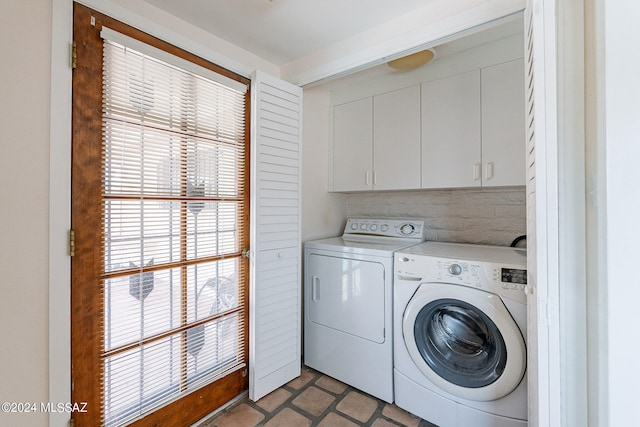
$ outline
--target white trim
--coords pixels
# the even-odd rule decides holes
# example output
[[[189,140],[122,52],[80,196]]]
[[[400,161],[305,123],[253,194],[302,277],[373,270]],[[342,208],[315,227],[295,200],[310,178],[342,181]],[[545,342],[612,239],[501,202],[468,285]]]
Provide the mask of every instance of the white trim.
[[[545,233],[545,241],[538,245],[540,258],[547,256],[544,262],[546,276],[538,278],[538,285],[545,284],[546,289],[540,295],[546,294],[547,328],[547,367],[548,380],[547,387],[540,390],[540,397],[547,399],[544,403],[548,417],[546,425],[550,427],[561,427],[561,386],[560,382],[559,293],[560,284],[559,237],[558,124],[557,53],[556,0],[542,0],[544,57],[543,61],[544,73],[543,77],[544,131],[542,143],[545,147],[543,161],[538,163],[538,178],[544,174],[545,179],[539,181],[541,185],[537,187],[537,200],[545,199],[544,203],[540,203],[539,208],[544,207],[545,211],[538,210],[537,214],[545,216],[544,227],[538,228],[538,237]],[[545,426],[545,419],[540,418],[541,424]]]
[[[244,94],[247,90],[247,85],[232,79],[174,55],[143,42],[103,26],[100,34],[101,38],[118,44],[172,65],[191,72],[205,78],[230,88],[240,93]]]
[[[73,9],[72,0],[52,0],[51,69],[50,134],[49,233],[49,322],[49,402],[71,402],[71,348],[70,297],[71,263],[68,254],[68,231],[71,225],[71,146],[72,72],[70,66],[70,44],[72,39]],[[48,415],[50,427],[67,427],[70,414],[52,412]]]
[[[586,235],[585,231],[586,215],[585,150],[585,107],[584,6],[583,2],[558,1],[556,5],[557,57],[557,117],[558,173],[557,177],[558,193],[558,319],[554,319],[559,335],[557,339],[560,349],[559,360],[551,365],[560,372],[551,371],[551,375],[558,375],[560,383],[559,395],[551,395],[549,399],[558,399],[561,403],[560,426],[585,426],[590,424],[585,409],[589,407],[587,400],[587,348],[586,300]]]

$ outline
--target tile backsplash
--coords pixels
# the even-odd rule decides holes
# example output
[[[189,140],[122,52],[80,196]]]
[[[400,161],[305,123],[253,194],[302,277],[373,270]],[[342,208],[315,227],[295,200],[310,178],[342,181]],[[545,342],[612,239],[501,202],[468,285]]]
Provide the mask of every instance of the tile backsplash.
[[[526,234],[525,187],[482,189],[461,189],[429,190],[404,192],[364,193],[348,194],[346,198],[347,217],[372,218],[376,217],[421,219],[425,221],[426,240],[433,241],[497,245],[507,246],[518,236]]]

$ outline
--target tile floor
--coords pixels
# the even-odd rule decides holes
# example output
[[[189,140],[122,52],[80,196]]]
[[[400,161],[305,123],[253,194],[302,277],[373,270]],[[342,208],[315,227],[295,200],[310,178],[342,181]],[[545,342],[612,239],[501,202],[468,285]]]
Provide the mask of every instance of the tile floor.
[[[403,410],[395,405],[384,402],[303,365],[300,376],[256,402],[251,401],[245,397],[210,419],[203,422],[197,427],[316,427],[356,427],[360,426],[381,427],[403,426],[408,427],[433,427],[433,425]]]

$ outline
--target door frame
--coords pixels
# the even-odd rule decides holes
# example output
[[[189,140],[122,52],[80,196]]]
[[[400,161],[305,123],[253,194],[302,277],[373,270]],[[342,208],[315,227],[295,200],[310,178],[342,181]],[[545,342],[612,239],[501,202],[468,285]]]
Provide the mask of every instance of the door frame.
[[[73,0],[51,0],[51,81],[49,161],[49,259],[48,332],[49,346],[48,369],[48,402],[71,402],[71,397],[71,261],[69,255],[69,231],[71,227],[71,148],[72,92],[71,45],[73,38]],[[256,57],[248,57],[243,64],[204,44],[204,37],[192,29],[179,27],[177,21],[159,23],[165,17],[159,12],[155,14],[156,21],[141,15],[146,11],[145,7],[132,4],[130,9],[121,6],[119,0],[76,0],[77,2],[94,9],[199,56],[248,78],[256,66],[275,72],[273,65]],[[70,414],[63,412],[49,412],[48,417],[49,427],[68,427]]]

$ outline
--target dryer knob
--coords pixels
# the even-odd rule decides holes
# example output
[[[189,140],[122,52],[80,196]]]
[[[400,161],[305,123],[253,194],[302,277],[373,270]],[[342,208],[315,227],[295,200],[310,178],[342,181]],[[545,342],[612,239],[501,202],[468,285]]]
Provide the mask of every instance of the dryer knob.
[[[409,235],[413,234],[415,230],[415,226],[414,225],[409,223],[406,223],[400,226],[400,233],[404,235]]]

